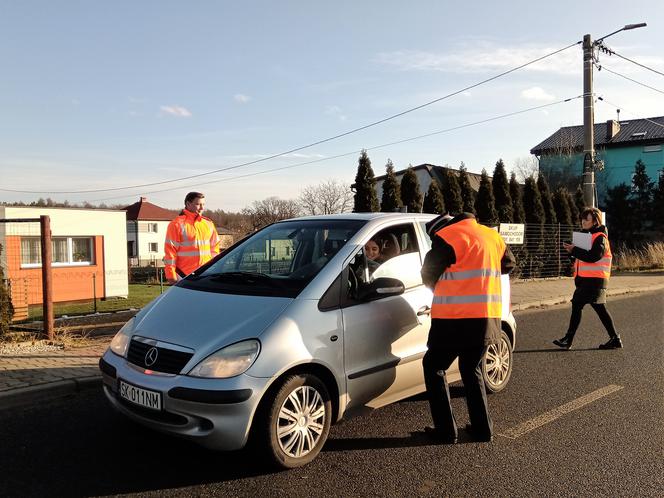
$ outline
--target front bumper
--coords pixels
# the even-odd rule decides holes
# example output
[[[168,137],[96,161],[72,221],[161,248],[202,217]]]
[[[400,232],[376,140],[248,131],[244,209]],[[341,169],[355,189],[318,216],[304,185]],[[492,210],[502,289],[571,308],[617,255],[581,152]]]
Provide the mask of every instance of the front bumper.
[[[260,378],[243,375],[227,379],[206,379],[189,377],[181,375],[148,374],[108,350],[100,361],[104,392],[113,407],[122,414],[152,429],[186,438],[209,448],[219,450],[231,450],[240,449],[246,444],[254,414],[270,379]],[[162,393],[162,411],[157,411],[135,405],[121,398],[118,391],[119,378],[138,387]]]

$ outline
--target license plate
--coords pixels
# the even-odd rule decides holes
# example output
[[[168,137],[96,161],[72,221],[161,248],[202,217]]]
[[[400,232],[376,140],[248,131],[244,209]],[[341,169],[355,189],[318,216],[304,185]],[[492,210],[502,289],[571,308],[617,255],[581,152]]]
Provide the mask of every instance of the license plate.
[[[122,398],[134,404],[153,410],[160,411],[161,409],[161,393],[137,387],[120,380],[119,383],[119,391]]]

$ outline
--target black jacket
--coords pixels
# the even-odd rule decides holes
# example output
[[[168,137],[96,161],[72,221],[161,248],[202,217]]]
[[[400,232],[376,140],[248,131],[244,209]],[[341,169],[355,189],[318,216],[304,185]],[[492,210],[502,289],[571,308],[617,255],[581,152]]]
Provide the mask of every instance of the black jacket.
[[[469,318],[465,319],[432,319],[428,343],[429,348],[464,349],[479,347],[497,343],[500,337],[501,323],[500,318]],[[474,215],[467,213],[461,213],[447,223],[440,216],[427,224],[427,231],[432,241],[432,249],[426,254],[421,273],[424,284],[432,290],[440,276],[447,268],[456,262],[456,256],[451,245],[435,234],[442,227],[467,219],[475,219]],[[508,274],[514,269],[515,259],[510,249],[507,246],[501,261],[501,273]]]
[[[575,246],[571,253],[571,256],[584,262],[588,262],[593,263],[598,261],[604,256],[608,242],[607,237],[600,237],[596,238],[590,250],[585,250]],[[608,284],[608,279],[601,278],[585,277],[575,276],[575,284],[577,288],[602,289],[606,289]],[[581,230],[582,233],[601,233],[608,234],[605,225],[593,226],[590,230]]]

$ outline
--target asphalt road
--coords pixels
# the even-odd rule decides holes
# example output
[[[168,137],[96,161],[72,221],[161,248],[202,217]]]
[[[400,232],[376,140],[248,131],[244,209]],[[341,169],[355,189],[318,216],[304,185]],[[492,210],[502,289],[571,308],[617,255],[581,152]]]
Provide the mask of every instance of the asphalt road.
[[[586,309],[573,351],[560,351],[549,341],[563,335],[569,315],[569,306],[518,313],[519,335],[514,371],[507,391],[490,397],[490,406],[498,435],[492,444],[471,442],[461,433],[460,445],[440,446],[430,444],[419,432],[430,420],[427,402],[419,396],[335,426],[321,455],[309,466],[288,472],[273,472],[261,466],[250,452],[214,453],[191,444],[142,429],[111,412],[100,392],[91,391],[44,406],[0,412],[0,496],[81,496],[121,494],[161,496],[316,496],[403,496],[660,496],[664,495],[664,294],[660,292],[610,300],[609,306],[626,346],[622,350],[600,351],[595,348],[607,338],[592,309]],[[461,384],[453,387],[453,402],[460,427],[468,421]]]

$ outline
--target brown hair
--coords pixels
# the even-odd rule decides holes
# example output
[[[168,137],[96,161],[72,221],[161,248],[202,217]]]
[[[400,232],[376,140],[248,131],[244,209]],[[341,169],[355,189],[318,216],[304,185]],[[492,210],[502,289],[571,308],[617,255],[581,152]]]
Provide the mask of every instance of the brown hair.
[[[193,201],[196,199],[201,198],[205,198],[205,194],[198,192],[190,192],[186,195],[185,200],[185,204]]]
[[[598,208],[594,207],[585,207],[582,211],[580,215],[580,219],[584,220],[590,215],[592,219],[594,225],[601,225],[601,219],[602,217],[601,212]]]

